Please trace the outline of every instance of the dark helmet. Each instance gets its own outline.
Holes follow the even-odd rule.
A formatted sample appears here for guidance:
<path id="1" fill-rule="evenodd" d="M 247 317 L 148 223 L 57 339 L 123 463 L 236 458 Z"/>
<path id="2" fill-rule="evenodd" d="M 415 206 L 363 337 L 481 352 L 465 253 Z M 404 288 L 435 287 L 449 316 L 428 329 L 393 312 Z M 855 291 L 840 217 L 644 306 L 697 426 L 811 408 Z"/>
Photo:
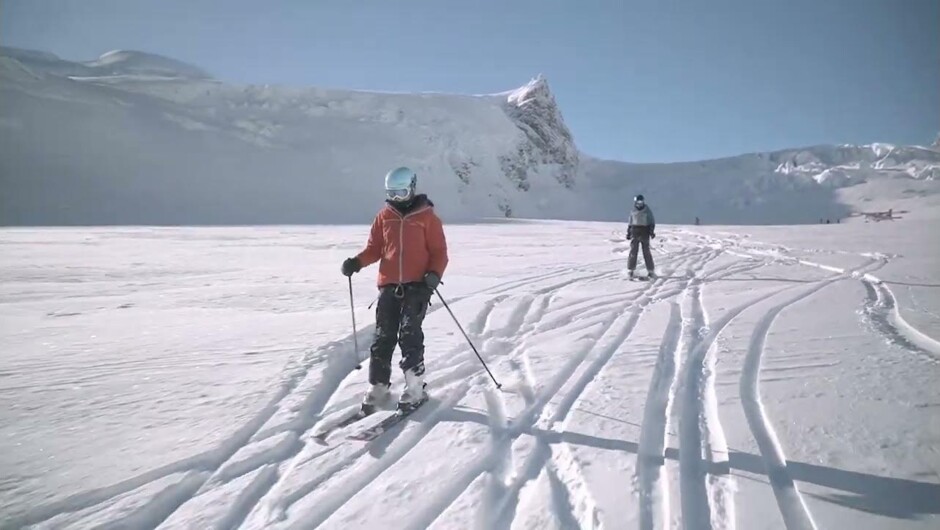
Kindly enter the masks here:
<path id="1" fill-rule="evenodd" d="M 635 196 L 634 201 L 634 206 L 638 209 L 643 209 L 645 206 L 645 200 L 643 194 L 639 194 Z"/>

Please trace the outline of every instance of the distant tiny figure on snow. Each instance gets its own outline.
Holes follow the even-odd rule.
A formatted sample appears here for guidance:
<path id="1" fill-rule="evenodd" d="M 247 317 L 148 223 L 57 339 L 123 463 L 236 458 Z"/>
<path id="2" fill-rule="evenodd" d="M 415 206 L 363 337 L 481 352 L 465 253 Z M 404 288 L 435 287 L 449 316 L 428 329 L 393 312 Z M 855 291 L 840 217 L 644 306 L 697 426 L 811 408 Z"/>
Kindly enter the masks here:
<path id="1" fill-rule="evenodd" d="M 696 216 L 695 219 L 695 225 L 698 226 L 700 225 L 700 221 L 699 217 Z"/>
<path id="2" fill-rule="evenodd" d="M 630 213 L 626 239 L 631 240 L 628 264 L 629 277 L 633 279 L 637 261 L 639 248 L 642 246 L 644 260 L 648 273 L 649 278 L 655 277 L 655 269 L 653 259 L 650 252 L 650 239 L 655 237 L 655 219 L 652 210 L 646 203 L 643 195 L 639 194 L 634 199 L 633 209 Z"/>
<path id="3" fill-rule="evenodd" d="M 377 285 L 379 290 L 374 340 L 370 350 L 369 381 L 371 386 L 362 403 L 362 410 L 370 413 L 390 398 L 391 361 L 396 345 L 400 346 L 402 359 L 399 365 L 404 374 L 405 386 L 399 400 L 399 409 L 409 409 L 426 401 L 423 323 L 432 295 L 440 282 L 449 261 L 445 236 L 441 220 L 434 211 L 433 204 L 425 194 L 416 194 L 417 175 L 409 168 L 401 167 L 388 172 L 385 179 L 386 204 L 374 218 L 366 247 L 358 255 L 346 259 L 342 265 L 342 273 L 348 277 L 378 260 L 379 264 Z"/>

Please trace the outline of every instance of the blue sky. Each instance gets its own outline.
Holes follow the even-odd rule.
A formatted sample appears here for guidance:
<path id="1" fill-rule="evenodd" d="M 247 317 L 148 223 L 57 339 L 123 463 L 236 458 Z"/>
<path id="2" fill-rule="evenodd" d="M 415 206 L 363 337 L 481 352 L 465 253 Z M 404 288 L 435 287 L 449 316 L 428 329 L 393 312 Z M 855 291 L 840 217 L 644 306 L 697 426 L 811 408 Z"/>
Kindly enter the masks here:
<path id="1" fill-rule="evenodd" d="M 593 156 L 631 161 L 692 160 L 821 143 L 930 143 L 940 131 L 940 3 L 936 0 L 740 0 L 692 1 L 430 0 L 204 1 L 178 0 L 0 0 L 0 44 L 50 51 L 66 59 L 87 60 L 113 49 L 133 49 L 163 54 L 201 66 L 220 79 L 238 82 L 328 86 L 399 91 L 498 92 L 520 86 L 539 73 L 546 75 L 580 148 Z"/>

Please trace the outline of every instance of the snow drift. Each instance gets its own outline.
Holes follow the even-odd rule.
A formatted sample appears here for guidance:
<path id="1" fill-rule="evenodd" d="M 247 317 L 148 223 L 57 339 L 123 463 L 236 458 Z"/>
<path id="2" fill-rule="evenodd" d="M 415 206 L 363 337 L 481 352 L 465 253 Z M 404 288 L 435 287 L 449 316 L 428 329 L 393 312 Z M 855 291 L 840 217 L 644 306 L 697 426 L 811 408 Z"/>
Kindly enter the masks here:
<path id="1" fill-rule="evenodd" d="M 593 159 L 579 151 L 546 79 L 539 77 L 516 90 L 487 95 L 397 94 L 316 88 L 236 85 L 215 80 L 198 67 L 143 52 L 115 51 L 87 63 L 70 62 L 44 52 L 0 48 L 0 202 L 0 223 L 8 225 L 109 224 L 252 224 L 368 221 L 382 200 L 380 180 L 389 167 L 408 164 L 419 172 L 419 186 L 433 198 L 443 216 L 450 221 L 496 216 L 621 221 L 634 193 L 645 193 L 655 205 L 661 222 L 690 222 L 696 215 L 708 223 L 802 223 L 841 217 L 868 200 L 864 193 L 843 193 L 873 181 L 892 183 L 878 188 L 878 198 L 927 200 L 937 194 L 940 153 L 924 148 L 897 146 L 825 146 L 679 164 L 633 164 Z"/>

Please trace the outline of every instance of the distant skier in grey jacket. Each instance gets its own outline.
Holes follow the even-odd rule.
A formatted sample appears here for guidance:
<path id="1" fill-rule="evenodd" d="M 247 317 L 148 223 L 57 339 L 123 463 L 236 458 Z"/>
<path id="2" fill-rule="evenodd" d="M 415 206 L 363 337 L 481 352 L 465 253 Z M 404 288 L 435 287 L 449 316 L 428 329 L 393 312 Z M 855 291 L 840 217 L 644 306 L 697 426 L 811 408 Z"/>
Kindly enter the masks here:
<path id="1" fill-rule="evenodd" d="M 642 244 L 644 261 L 650 278 L 656 277 L 653 259 L 651 255 L 649 243 L 651 238 L 655 238 L 655 219 L 652 210 L 646 203 L 643 194 L 635 196 L 633 209 L 630 213 L 627 235 L 627 239 L 632 241 L 628 261 L 629 278 L 633 278 L 637 262 L 639 248 Z"/>

